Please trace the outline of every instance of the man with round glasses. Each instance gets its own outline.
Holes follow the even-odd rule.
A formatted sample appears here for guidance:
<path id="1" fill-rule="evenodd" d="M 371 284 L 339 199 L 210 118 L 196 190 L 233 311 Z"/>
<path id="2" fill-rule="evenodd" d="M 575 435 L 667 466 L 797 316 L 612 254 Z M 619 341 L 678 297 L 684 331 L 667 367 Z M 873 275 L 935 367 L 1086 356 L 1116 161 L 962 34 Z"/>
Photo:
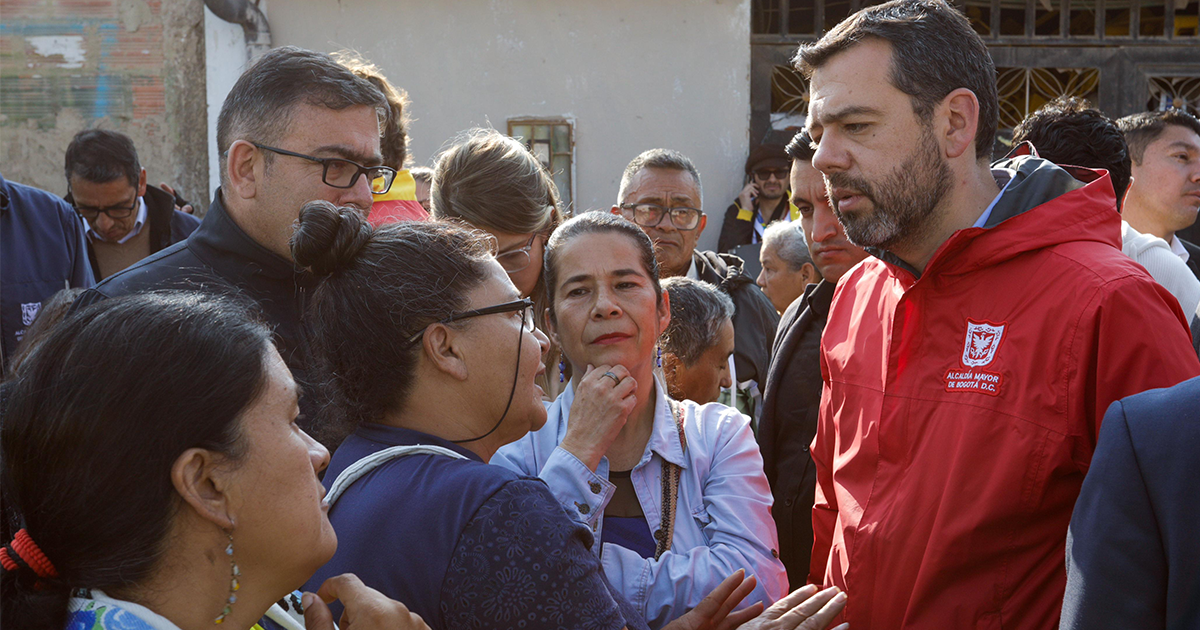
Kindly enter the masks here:
<path id="1" fill-rule="evenodd" d="M 788 202 L 788 184 L 791 162 L 782 144 L 762 144 L 752 150 L 745 164 L 745 170 L 748 181 L 736 200 L 726 210 L 718 245 L 718 252 L 730 252 L 739 246 L 761 242 L 766 226 L 777 221 L 790 222 L 796 218 L 795 209 Z"/>
<path id="2" fill-rule="evenodd" d="M 750 276 L 743 272 L 744 262 L 736 255 L 697 250 L 696 245 L 706 225 L 706 216 L 702 210 L 702 190 L 699 173 L 691 160 L 678 152 L 666 149 L 653 149 L 640 154 L 626 167 L 621 180 L 617 203 L 612 210 L 639 225 L 653 242 L 662 278 L 683 276 L 717 285 L 731 297 L 735 306 L 733 318 L 735 345 L 733 360 L 733 380 L 739 396 L 738 407 L 745 412 L 753 412 L 760 397 L 759 384 L 765 380 L 769 359 L 769 351 L 779 319 L 778 313 Z"/>
<path id="3" fill-rule="evenodd" d="M 312 394 L 319 388 L 304 378 L 306 361 L 300 344 L 300 319 L 307 297 L 316 286 L 316 277 L 294 264 L 289 243 L 303 205 L 319 199 L 366 215 L 376 195 L 388 192 L 396 171 L 382 165 L 380 122 L 387 103 L 378 89 L 325 54 L 287 46 L 271 50 L 241 76 L 225 100 L 218 119 L 217 143 L 221 158 L 221 186 L 199 228 L 186 239 L 110 277 L 78 300 L 76 309 L 99 299 L 164 288 L 185 288 L 237 293 L 255 300 L 277 333 L 281 354 L 306 391 Z M 315 417 L 317 395 L 301 399 L 301 410 L 310 423 Z"/>
<path id="4" fill-rule="evenodd" d="M 72 140 L 65 154 L 65 170 L 69 191 L 66 200 L 82 219 L 86 231 L 88 256 L 95 278 L 101 280 L 172 244 L 183 240 L 199 226 L 200 219 L 177 210 L 175 196 L 167 191 L 147 184 L 146 170 L 141 166 L 133 141 L 124 134 L 112 130 L 90 129 L 79 132 Z"/>

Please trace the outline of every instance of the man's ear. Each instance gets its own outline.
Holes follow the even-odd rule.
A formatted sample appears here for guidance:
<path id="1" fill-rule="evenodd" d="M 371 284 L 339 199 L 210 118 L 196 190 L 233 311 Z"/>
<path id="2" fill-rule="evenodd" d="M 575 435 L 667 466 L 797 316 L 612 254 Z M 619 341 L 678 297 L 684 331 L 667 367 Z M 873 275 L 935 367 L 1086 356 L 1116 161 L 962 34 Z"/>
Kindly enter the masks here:
<path id="1" fill-rule="evenodd" d="M 702 234 L 706 226 L 707 220 L 707 214 L 701 213 L 700 219 L 695 231 L 697 235 L 697 239 Z"/>
<path id="2" fill-rule="evenodd" d="M 460 381 L 465 381 L 468 377 L 468 371 L 466 361 L 461 349 L 457 332 L 446 325 L 438 323 L 429 326 L 422 339 L 422 346 L 425 357 L 434 368 Z"/>
<path id="3" fill-rule="evenodd" d="M 671 319 L 670 302 L 669 292 L 664 288 L 661 293 L 662 299 L 658 314 L 659 320 L 659 328 L 658 332 L 660 336 L 668 327 Z"/>
<path id="4" fill-rule="evenodd" d="M 244 140 L 236 140 L 230 147 L 226 155 L 227 180 L 232 192 L 242 199 L 251 199 L 256 197 L 259 180 L 262 176 L 260 152 L 253 144 Z"/>
<path id="5" fill-rule="evenodd" d="M 617 205 L 613 205 L 611 208 L 610 213 L 616 215 L 621 216 L 620 207 Z"/>
<path id="6" fill-rule="evenodd" d="M 137 196 L 140 198 L 145 195 L 147 184 L 147 175 L 145 169 L 141 168 L 140 170 L 139 179 L 137 187 Z"/>
<path id="7" fill-rule="evenodd" d="M 979 102 L 975 94 L 967 88 L 958 88 L 949 93 L 944 99 L 935 114 L 942 120 L 935 122 L 934 130 L 938 129 L 937 123 L 941 122 L 942 142 L 947 157 L 954 158 L 961 156 L 974 147 L 979 121 Z M 977 160 L 988 157 L 976 155 Z"/>
<path id="8" fill-rule="evenodd" d="M 233 530 L 236 518 L 229 493 L 232 482 L 231 474 L 232 470 L 226 457 L 210 450 L 199 448 L 192 448 L 179 455 L 171 469 L 171 478 L 173 486 L 184 502 L 192 508 L 197 515 L 225 530 Z"/>
<path id="9" fill-rule="evenodd" d="M 819 282 L 822 278 L 822 276 L 812 263 L 805 263 L 801 270 L 806 284 L 811 284 Z"/>

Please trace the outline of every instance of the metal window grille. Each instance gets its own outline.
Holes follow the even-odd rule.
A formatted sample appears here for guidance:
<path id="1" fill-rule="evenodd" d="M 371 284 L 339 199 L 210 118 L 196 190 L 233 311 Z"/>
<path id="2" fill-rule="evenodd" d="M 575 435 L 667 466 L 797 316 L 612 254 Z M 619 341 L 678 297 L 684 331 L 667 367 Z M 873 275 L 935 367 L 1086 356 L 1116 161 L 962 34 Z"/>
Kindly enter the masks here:
<path id="1" fill-rule="evenodd" d="M 551 119 L 537 118 L 515 118 L 507 120 L 508 135 L 522 142 L 539 160 L 550 173 L 557 188 L 565 211 L 571 211 L 574 195 L 574 165 L 573 161 L 574 151 L 573 124 L 571 120 L 560 118 Z"/>

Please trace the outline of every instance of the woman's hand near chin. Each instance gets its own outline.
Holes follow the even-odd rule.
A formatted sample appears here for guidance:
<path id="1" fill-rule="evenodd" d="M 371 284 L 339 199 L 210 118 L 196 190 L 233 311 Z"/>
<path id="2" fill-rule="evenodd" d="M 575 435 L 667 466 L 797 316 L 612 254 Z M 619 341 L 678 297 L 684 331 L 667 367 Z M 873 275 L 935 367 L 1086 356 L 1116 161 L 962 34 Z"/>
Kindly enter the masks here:
<path id="1" fill-rule="evenodd" d="M 625 367 L 604 365 L 589 367 L 576 386 L 574 399 L 571 405 L 567 432 L 560 446 L 572 454 L 594 472 L 597 468 L 601 459 L 624 426 L 636 403 L 637 384 Z M 606 376 L 610 373 L 617 378 Z"/>
<path id="2" fill-rule="evenodd" d="M 335 630 L 331 612 L 327 604 L 339 599 L 345 608 L 337 626 L 342 630 L 430 630 L 420 616 L 411 612 L 402 604 L 365 585 L 357 576 L 348 573 L 329 578 L 322 585 L 316 594 L 305 594 L 303 599 L 306 630 Z"/>

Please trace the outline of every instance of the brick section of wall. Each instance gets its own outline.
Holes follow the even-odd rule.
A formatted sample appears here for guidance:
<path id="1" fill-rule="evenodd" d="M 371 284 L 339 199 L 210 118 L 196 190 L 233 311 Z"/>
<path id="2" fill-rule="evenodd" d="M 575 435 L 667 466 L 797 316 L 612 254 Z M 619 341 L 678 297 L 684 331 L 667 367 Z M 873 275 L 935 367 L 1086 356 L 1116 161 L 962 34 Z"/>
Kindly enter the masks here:
<path id="1" fill-rule="evenodd" d="M 132 137 L 151 183 L 163 181 L 177 185 L 189 199 L 207 202 L 206 111 L 204 81 L 203 5 L 199 2 L 164 3 L 160 0 L 4 0 L 0 36 L 0 133 L 5 138 L 0 153 L 0 171 L 8 178 L 64 195 L 63 154 L 72 136 L 83 128 L 98 127 L 119 130 Z M 180 85 L 184 82 L 199 81 L 199 85 Z M 175 90 L 184 98 L 171 96 Z"/>

